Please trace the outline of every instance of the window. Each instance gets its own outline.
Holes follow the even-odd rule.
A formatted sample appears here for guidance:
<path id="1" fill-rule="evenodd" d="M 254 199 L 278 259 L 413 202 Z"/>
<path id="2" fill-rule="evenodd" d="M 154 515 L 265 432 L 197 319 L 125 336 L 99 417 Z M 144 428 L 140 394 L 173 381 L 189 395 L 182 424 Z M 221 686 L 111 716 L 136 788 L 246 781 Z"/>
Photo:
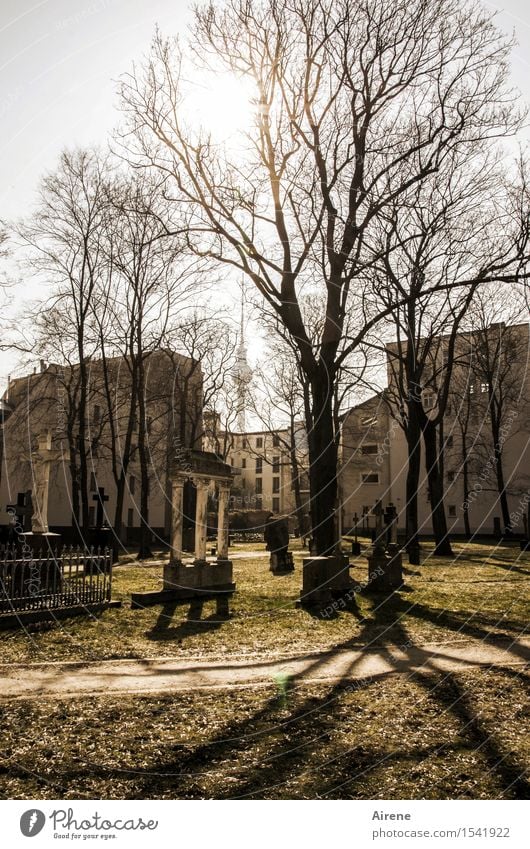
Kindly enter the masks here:
<path id="1" fill-rule="evenodd" d="M 279 474 L 280 472 L 280 457 L 275 455 L 272 459 L 272 470 L 273 474 Z"/>
<path id="2" fill-rule="evenodd" d="M 449 482 L 453 482 L 455 479 L 455 472 L 453 471 L 449 471 L 447 474 L 447 478 Z"/>
<path id="3" fill-rule="evenodd" d="M 135 495 L 135 491 L 136 479 L 134 475 L 131 475 L 129 481 L 129 487 L 130 493 L 133 497 Z"/>
<path id="4" fill-rule="evenodd" d="M 255 465 L 255 469 L 257 474 L 261 474 L 262 472 L 263 462 L 263 458 L 256 458 Z"/>
<path id="5" fill-rule="evenodd" d="M 275 514 L 280 512 L 280 499 L 276 497 L 272 499 L 272 510 Z"/>
<path id="6" fill-rule="evenodd" d="M 262 478 L 256 478 L 255 481 L 255 490 L 256 494 L 262 494 L 263 489 L 262 488 Z"/>
<path id="7" fill-rule="evenodd" d="M 260 510 L 262 509 L 262 501 L 261 497 L 256 497 L 255 500 L 255 509 Z"/>
<path id="8" fill-rule="evenodd" d="M 134 509 L 129 507 L 128 512 L 128 516 L 127 521 L 128 527 L 133 527 L 134 525 Z"/>
<path id="9" fill-rule="evenodd" d="M 257 437 L 256 440 L 256 447 L 258 448 L 262 448 L 263 446 L 263 438 L 261 437 Z"/>
<path id="10" fill-rule="evenodd" d="M 454 505 L 449 505 L 448 509 L 448 513 L 449 517 L 456 517 L 456 506 Z"/>
<path id="11" fill-rule="evenodd" d="M 242 446 L 243 448 L 247 448 L 249 447 L 248 440 L 245 436 L 242 441 Z"/>
<path id="12" fill-rule="evenodd" d="M 379 473 L 369 472 L 371 473 L 361 473 L 361 483 L 368 484 L 379 484 Z"/>
<path id="13" fill-rule="evenodd" d="M 369 427 L 377 424 L 377 417 L 375 416 L 371 416 L 361 420 L 361 424 L 365 427 Z"/>
<path id="14" fill-rule="evenodd" d="M 434 395 L 432 392 L 425 392 L 422 399 L 424 408 L 426 410 L 432 410 L 435 404 Z"/>
<path id="15" fill-rule="evenodd" d="M 245 469 L 246 467 L 246 458 L 242 458 L 241 464 L 241 468 Z"/>
<path id="16" fill-rule="evenodd" d="M 488 392 L 490 388 L 490 384 L 487 382 L 485 383 L 481 383 L 480 385 L 481 389 L 481 393 L 483 394 Z"/>
<path id="17" fill-rule="evenodd" d="M 475 390 L 474 384 L 471 383 L 469 386 L 469 394 L 470 396 L 474 394 Z"/>
<path id="18" fill-rule="evenodd" d="M 280 443 L 280 438 L 278 434 L 273 434 L 272 441 L 273 448 L 274 447 L 279 447 Z"/>
<path id="19" fill-rule="evenodd" d="M 94 425 L 98 425 L 100 421 L 101 415 L 101 409 L 99 405 L 95 405 L 94 407 L 93 414 L 93 423 Z"/>
<path id="20" fill-rule="evenodd" d="M 361 447 L 361 453 L 364 455 L 373 455 L 377 454 L 378 448 L 377 444 L 373 444 L 365 445 L 363 444 Z"/>
<path id="21" fill-rule="evenodd" d="M 273 477 L 272 484 L 272 492 L 275 493 L 279 493 L 280 489 L 280 478 L 278 477 Z"/>

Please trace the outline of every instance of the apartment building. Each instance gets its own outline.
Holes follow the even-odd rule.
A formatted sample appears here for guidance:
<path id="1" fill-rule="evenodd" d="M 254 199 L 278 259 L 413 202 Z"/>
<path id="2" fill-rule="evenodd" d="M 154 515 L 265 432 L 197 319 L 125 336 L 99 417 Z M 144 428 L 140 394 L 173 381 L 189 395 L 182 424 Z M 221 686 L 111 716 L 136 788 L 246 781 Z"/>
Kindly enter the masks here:
<path id="1" fill-rule="evenodd" d="M 296 523 L 296 502 L 293 478 L 292 446 L 294 442 L 299 483 L 303 498 L 307 499 L 307 451 L 304 426 L 300 424 L 296 424 L 293 435 L 289 429 L 281 429 L 274 431 L 255 431 L 230 435 L 227 461 L 240 473 L 236 479 L 233 494 L 233 507 L 269 510 L 273 513 L 291 516 Z"/>
<path id="2" fill-rule="evenodd" d="M 455 345 L 451 382 L 439 437 L 439 454 L 444 483 L 444 502 L 449 530 L 457 534 L 472 533 L 497 534 L 506 526 L 500 498 L 495 445 L 500 445 L 502 452 L 502 472 L 511 529 L 516 533 L 524 533 L 530 499 L 530 339 L 528 323 L 508 326 L 496 323 L 485 331 L 459 334 Z M 388 385 L 385 390 L 348 411 L 342 422 L 339 476 L 342 524 L 345 529 L 354 524 L 356 516 L 361 526 L 370 524 L 369 513 L 376 501 L 391 502 L 397 507 L 399 528 L 405 528 L 406 480 L 408 465 L 408 449 L 404 431 L 400 424 L 400 395 L 395 364 L 399 345 L 392 343 L 387 346 Z M 422 389 L 422 405 L 429 418 L 438 413 L 440 378 L 447 360 L 447 339 L 441 336 L 434 347 Z M 430 534 L 432 528 L 423 443 L 419 490 L 419 533 Z"/>
<path id="3" fill-rule="evenodd" d="M 73 535 L 75 504 L 73 480 L 80 486 L 79 417 L 75 410 L 79 402 L 79 365 L 63 366 L 41 363 L 40 368 L 25 376 L 11 380 L 2 400 L 2 455 L 0 467 L 0 525 L 7 527 L 12 521 L 6 507 L 13 506 L 27 526 L 29 516 L 24 518 L 26 495 L 34 489 L 31 455 L 43 435 L 49 434 L 59 459 L 51 464 L 48 498 L 48 518 L 50 529 L 60 533 L 67 539 Z M 124 542 L 134 542 L 138 538 L 141 519 L 140 501 L 141 475 L 138 445 L 138 412 L 131 416 L 131 372 L 123 357 L 92 361 L 86 364 L 89 373 L 84 424 L 87 478 L 88 524 L 93 528 L 101 519 L 101 505 L 104 509 L 104 522 L 113 526 L 117 499 L 116 474 L 120 474 L 128 452 L 130 458 L 126 469 L 122 516 Z M 202 376 L 196 368 L 188 385 L 186 400 L 180 397 L 176 372 L 181 376 L 192 361 L 170 350 L 158 350 L 150 354 L 146 361 L 145 395 L 149 490 L 149 524 L 155 536 L 166 537 L 170 526 L 170 487 L 168 475 L 169 460 L 176 448 L 196 447 L 201 433 L 202 401 Z"/>

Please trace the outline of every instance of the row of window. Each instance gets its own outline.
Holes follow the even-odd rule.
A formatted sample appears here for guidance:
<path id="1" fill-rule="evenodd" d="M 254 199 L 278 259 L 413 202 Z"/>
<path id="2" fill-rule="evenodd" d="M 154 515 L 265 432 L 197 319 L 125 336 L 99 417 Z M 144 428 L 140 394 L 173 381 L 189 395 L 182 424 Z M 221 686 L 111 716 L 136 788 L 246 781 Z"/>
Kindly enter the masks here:
<path id="1" fill-rule="evenodd" d="M 259 448 L 263 448 L 264 444 L 264 436 L 258 436 L 253 439 L 246 437 L 242 437 L 242 447 L 247 449 L 252 447 Z M 272 443 L 273 447 L 280 447 L 280 438 L 278 434 L 272 434 Z"/>

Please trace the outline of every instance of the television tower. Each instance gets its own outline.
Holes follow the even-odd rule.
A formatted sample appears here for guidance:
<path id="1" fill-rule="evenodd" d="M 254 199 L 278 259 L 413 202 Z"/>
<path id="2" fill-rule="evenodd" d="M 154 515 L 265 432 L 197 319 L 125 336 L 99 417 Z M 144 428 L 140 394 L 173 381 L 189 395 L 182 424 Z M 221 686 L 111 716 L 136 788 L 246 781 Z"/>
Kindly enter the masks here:
<path id="1" fill-rule="evenodd" d="M 236 354 L 236 365 L 234 375 L 234 380 L 236 385 L 237 401 L 237 420 L 236 418 L 238 432 L 243 433 L 246 431 L 246 410 L 248 391 L 248 387 L 252 377 L 252 371 L 249 365 L 247 357 L 247 351 L 245 341 L 245 310 L 244 293 L 242 288 L 241 305 L 241 314 L 239 343 Z"/>

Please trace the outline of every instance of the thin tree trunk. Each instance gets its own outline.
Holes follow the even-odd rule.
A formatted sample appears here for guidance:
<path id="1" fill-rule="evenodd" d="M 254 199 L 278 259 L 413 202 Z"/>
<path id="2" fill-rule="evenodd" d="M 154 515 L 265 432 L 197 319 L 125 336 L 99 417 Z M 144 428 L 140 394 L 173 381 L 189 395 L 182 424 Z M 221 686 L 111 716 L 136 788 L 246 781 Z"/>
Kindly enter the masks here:
<path id="1" fill-rule="evenodd" d="M 138 358 L 138 449 L 140 465 L 140 484 L 141 488 L 140 497 L 140 542 L 138 556 L 139 560 L 147 559 L 152 556 L 150 544 L 151 529 L 149 523 L 149 473 L 146 440 L 146 429 L 147 425 L 146 412 L 144 360 L 141 353 Z"/>
<path id="2" fill-rule="evenodd" d="M 444 493 L 443 478 L 440 472 L 437 433 L 436 427 L 427 416 L 422 428 L 425 450 L 425 454 L 433 529 L 435 540 L 435 554 L 441 556 L 453 556 L 447 525 L 444 504 Z"/>

